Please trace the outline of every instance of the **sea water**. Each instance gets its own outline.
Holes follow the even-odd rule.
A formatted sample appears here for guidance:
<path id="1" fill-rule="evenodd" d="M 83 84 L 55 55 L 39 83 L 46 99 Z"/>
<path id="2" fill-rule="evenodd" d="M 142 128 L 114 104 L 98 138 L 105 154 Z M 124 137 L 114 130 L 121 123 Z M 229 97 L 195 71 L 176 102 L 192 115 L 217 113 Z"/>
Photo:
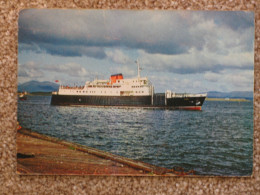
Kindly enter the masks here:
<path id="1" fill-rule="evenodd" d="M 252 174 L 253 160 L 253 102 L 209 101 L 205 101 L 201 111 L 170 110 L 154 109 L 130 108 L 112 108 L 77 106 L 54 106 L 50 105 L 51 96 L 28 96 L 27 101 L 18 101 L 18 120 L 21 126 L 43 134 L 55 137 L 73 142 L 92 147 L 126 157 L 170 169 L 178 167 L 182 167 L 185 171 L 194 170 L 196 174 L 206 175 L 247 176 Z"/>

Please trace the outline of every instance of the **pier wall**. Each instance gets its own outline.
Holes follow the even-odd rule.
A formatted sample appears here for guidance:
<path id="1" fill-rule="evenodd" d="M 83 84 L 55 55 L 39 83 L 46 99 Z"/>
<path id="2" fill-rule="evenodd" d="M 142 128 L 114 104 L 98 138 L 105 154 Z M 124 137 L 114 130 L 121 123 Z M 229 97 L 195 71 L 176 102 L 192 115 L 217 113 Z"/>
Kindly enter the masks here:
<path id="1" fill-rule="evenodd" d="M 17 172 L 20 174 L 39 175 L 37 174 L 50 175 L 123 175 L 176 175 L 172 170 L 165 168 L 134 160 L 90 147 L 74 143 L 69 142 L 37 133 L 27 129 L 19 129 L 17 135 Z"/>

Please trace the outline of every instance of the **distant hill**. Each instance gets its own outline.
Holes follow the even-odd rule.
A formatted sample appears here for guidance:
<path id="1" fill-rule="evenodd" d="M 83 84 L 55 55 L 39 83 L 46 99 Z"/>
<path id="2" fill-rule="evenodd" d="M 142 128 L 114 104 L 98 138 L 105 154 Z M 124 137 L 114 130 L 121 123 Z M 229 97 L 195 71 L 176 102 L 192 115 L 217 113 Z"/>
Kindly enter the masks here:
<path id="1" fill-rule="evenodd" d="M 252 100 L 253 98 L 253 92 L 249 91 L 240 91 L 226 92 L 210 91 L 207 93 L 207 97 L 210 98 L 241 98 L 248 99 Z"/>
<path id="2" fill-rule="evenodd" d="M 28 92 L 48 92 L 57 91 L 59 87 L 59 85 L 58 84 L 46 81 L 42 82 L 36 81 L 32 80 L 34 81 L 31 81 L 18 85 L 18 91 L 21 92 L 25 91 Z"/>

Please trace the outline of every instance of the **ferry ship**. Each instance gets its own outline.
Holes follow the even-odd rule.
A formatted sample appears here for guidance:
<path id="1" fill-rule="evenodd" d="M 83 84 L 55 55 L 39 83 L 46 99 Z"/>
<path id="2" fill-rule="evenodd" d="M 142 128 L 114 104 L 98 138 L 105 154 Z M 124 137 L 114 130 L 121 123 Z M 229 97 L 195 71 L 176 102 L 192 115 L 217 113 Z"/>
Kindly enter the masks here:
<path id="1" fill-rule="evenodd" d="M 141 77 L 140 74 L 141 69 L 139 64 L 136 60 L 137 65 L 138 73 L 137 77 L 129 79 L 125 79 L 121 73 L 112 75 L 109 80 L 101 80 L 95 79 L 93 82 L 87 81 L 84 86 L 77 86 L 72 87 L 68 86 L 60 85 L 57 92 L 52 92 L 51 105 L 76 105 L 99 106 L 131 107 L 163 108 L 172 109 L 200 110 L 207 95 L 208 94 L 197 94 L 175 93 L 169 90 L 164 93 L 154 93 L 154 87 L 147 77 Z"/>

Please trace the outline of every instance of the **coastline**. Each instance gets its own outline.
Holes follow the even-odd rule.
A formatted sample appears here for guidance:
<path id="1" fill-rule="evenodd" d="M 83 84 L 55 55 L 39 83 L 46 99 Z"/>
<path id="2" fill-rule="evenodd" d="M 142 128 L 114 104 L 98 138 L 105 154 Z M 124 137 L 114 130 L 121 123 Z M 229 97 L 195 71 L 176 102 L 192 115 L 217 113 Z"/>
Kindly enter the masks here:
<path id="1" fill-rule="evenodd" d="M 155 175 L 165 176 L 188 175 L 188 173 L 182 172 L 178 172 L 174 170 L 156 166 L 139 161 L 134 160 L 89 147 L 74 143 L 69 142 L 37 133 L 28 129 L 21 128 L 17 132 L 17 174 L 36 175 L 121 175 L 144 176 L 157 176 Z"/>
<path id="2" fill-rule="evenodd" d="M 225 101 L 240 102 L 250 102 L 250 100 L 242 98 L 206 98 L 205 101 Z"/>

